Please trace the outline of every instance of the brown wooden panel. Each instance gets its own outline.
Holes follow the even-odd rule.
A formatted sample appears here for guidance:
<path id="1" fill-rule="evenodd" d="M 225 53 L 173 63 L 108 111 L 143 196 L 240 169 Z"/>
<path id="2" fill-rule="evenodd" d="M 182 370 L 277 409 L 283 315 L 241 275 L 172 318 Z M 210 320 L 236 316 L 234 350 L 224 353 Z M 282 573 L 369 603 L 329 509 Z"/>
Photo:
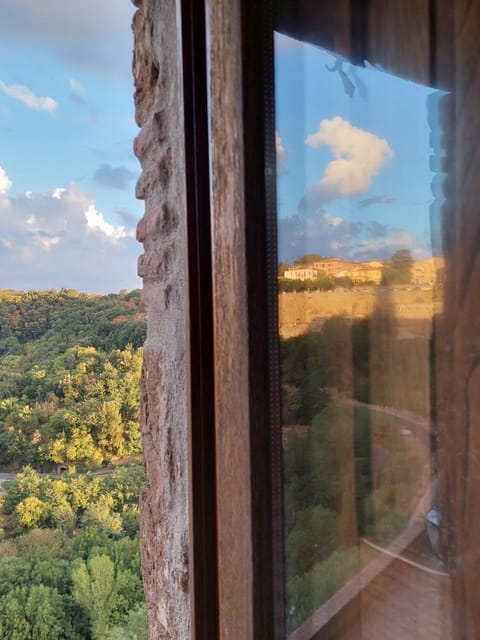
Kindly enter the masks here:
<path id="1" fill-rule="evenodd" d="M 367 56 L 370 63 L 380 65 L 387 71 L 399 76 L 417 81 L 424 84 L 430 84 L 430 25 L 429 0 L 369 0 L 369 14 Z"/>
<path id="2" fill-rule="evenodd" d="M 351 44 L 352 40 L 351 27 L 351 0 L 338 0 L 334 3 L 329 0 L 308 0 L 301 2 L 297 0 L 276 0 L 276 29 L 285 34 L 303 41 L 318 45 L 347 57 L 351 57 Z"/>
<path id="3" fill-rule="evenodd" d="M 222 639 L 251 640 L 253 636 L 250 465 L 248 380 L 248 346 L 246 286 L 244 185 L 242 114 L 242 74 L 240 4 L 238 0 L 208 0 L 207 5 L 207 31 L 209 35 L 211 134 L 211 161 L 212 175 L 211 194 L 213 262 L 215 414 L 217 488 L 219 599 L 219 634 Z"/>
<path id="4" fill-rule="evenodd" d="M 271 3 L 267 0 L 262 3 L 253 3 L 249 0 L 242 0 L 243 55 L 243 114 L 244 128 L 246 232 L 249 348 L 251 476 L 252 503 L 254 512 L 252 526 L 254 639 L 284 640 L 284 628 L 283 521 L 280 409 L 279 357 L 277 303 L 276 173 L 274 169 L 276 162 L 273 81 L 273 33 Z"/>
<path id="5" fill-rule="evenodd" d="M 454 22 L 455 4 L 450 0 L 435 0 L 432 4 L 431 40 L 432 54 L 432 85 L 443 90 L 451 90 L 453 86 L 453 80 L 455 61 L 455 57 L 453 53 L 454 36 L 455 20 Z"/>
<path id="6" fill-rule="evenodd" d="M 455 606 L 453 638 L 477 638 L 480 626 L 480 609 L 477 604 L 480 585 L 478 537 L 480 521 L 480 411 L 478 400 L 480 393 L 479 365 L 480 361 L 479 318 L 480 264 L 478 258 L 480 238 L 480 184 L 478 178 L 480 167 L 478 136 L 480 129 L 480 42 L 478 36 L 480 21 L 480 5 L 476 2 L 457 0 L 454 6 L 453 22 L 455 37 L 453 56 L 454 78 L 449 118 L 445 120 L 445 138 L 450 141 L 448 199 L 444 212 L 445 226 L 444 243 L 447 260 L 447 280 L 441 342 L 437 354 L 440 364 L 439 420 L 441 484 L 443 526 L 442 531 L 443 552 L 454 577 L 453 593 Z"/>
<path id="7" fill-rule="evenodd" d="M 194 640 L 216 640 L 218 636 L 218 617 L 216 515 L 215 441 L 214 424 L 213 328 L 212 317 L 211 254 L 207 81 L 206 72 L 205 19 L 204 3 L 197 0 L 181 0 L 184 117 L 188 252 L 188 280 L 190 332 L 190 408 L 191 414 L 190 469 L 190 508 L 193 525 L 193 534 L 190 545 L 190 563 L 194 568 L 193 577 Z"/>
<path id="8" fill-rule="evenodd" d="M 428 0 L 338 0 L 337 2 L 308 0 L 300 3 L 293 0 L 278 0 L 276 4 L 276 28 L 283 33 L 300 40 L 321 46 L 345 57 L 357 64 L 361 64 L 366 60 L 394 74 L 425 84 L 430 84 L 433 61 L 430 43 L 432 34 L 435 30 L 435 5 Z"/>

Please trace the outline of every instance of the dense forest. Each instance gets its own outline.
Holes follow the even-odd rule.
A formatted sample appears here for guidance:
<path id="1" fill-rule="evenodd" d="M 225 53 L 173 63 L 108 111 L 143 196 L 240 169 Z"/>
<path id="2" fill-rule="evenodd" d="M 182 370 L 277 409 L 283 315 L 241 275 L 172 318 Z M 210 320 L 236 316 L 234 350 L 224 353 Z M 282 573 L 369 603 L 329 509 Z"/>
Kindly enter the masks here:
<path id="1" fill-rule="evenodd" d="M 27 467 L 14 480 L 4 484 L 1 506 L 4 539 L 0 543 L 0 637 L 4 640 L 99 640 L 146 639 L 144 598 L 141 580 L 138 541 L 138 496 L 144 481 L 142 469 L 138 466 L 119 468 L 109 476 L 69 475 L 53 478 Z"/>
<path id="2" fill-rule="evenodd" d="M 145 338 L 146 322 L 140 308 L 139 291 L 105 296 L 90 296 L 70 290 L 22 293 L 4 292 L 0 293 L 0 467 L 14 469 L 26 464 L 45 471 L 56 465 L 77 466 L 81 468 L 97 466 L 114 458 L 140 453 L 140 440 L 138 422 L 138 383 L 142 359 L 142 346 Z"/>
<path id="3" fill-rule="evenodd" d="M 144 482 L 143 470 L 136 460 L 141 450 L 139 422 L 139 384 L 146 320 L 140 308 L 140 291 L 98 297 L 70 290 L 20 293 L 12 291 L 0 291 L 0 468 L 14 477 L 0 486 L 0 638 L 8 640 L 146 640 L 146 612 L 141 580 L 138 541 L 138 498 Z"/>

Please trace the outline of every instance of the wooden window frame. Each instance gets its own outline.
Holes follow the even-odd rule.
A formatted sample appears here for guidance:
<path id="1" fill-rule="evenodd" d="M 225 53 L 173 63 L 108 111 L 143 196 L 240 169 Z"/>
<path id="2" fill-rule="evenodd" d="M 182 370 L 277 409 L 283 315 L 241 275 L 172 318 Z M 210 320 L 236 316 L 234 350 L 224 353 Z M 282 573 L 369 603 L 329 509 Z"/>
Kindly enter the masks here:
<path id="1" fill-rule="evenodd" d="M 190 456 L 191 554 L 190 563 L 193 567 L 192 632 L 196 639 L 218 638 L 218 589 L 216 565 L 217 530 L 216 515 L 216 470 L 215 463 L 213 343 L 212 290 L 212 251 L 210 217 L 210 188 L 208 124 L 208 110 L 204 3 L 193 0 L 180 0 L 183 92 L 184 108 L 185 168 L 187 219 L 190 361 L 190 409 L 191 413 Z"/>
<path id="2" fill-rule="evenodd" d="M 269 0 L 253 3 L 248 0 L 228 0 L 224 2 L 181 0 L 185 122 L 190 294 L 192 421 L 192 488 L 194 587 L 193 591 L 195 639 L 233 638 L 240 640 L 285 640 L 283 534 L 279 362 L 277 303 L 276 198 L 276 168 L 273 66 L 274 4 Z"/>
<path id="3" fill-rule="evenodd" d="M 178 0 L 181 11 L 185 119 L 191 349 L 191 406 L 192 410 L 191 499 L 193 517 L 194 637 L 198 640 L 233 639 L 248 640 L 284 640 L 284 589 L 282 524 L 279 365 L 276 325 L 275 168 L 273 82 L 273 10 L 271 0 Z M 480 19 L 478 8 L 457 1 L 453 10 L 451 0 L 430 0 L 430 74 L 439 87 L 444 82 L 465 112 L 458 111 L 459 128 L 451 147 L 476 160 L 476 152 L 465 134 L 467 120 L 479 121 L 462 80 L 468 77 L 471 40 L 454 44 L 450 15 L 457 11 L 457 21 L 470 12 L 474 22 L 461 22 L 469 36 Z M 450 300 L 461 294 L 476 273 L 472 262 L 458 250 L 456 234 L 463 220 L 476 232 L 471 195 L 463 193 L 453 177 L 448 186 L 450 199 L 458 204 L 458 217 L 447 220 L 446 245 L 452 270 Z M 309 4 L 322 8 L 331 25 L 332 48 L 354 61 L 365 59 L 366 44 L 356 37 L 367 28 L 364 11 L 373 0 L 351 0 L 351 38 L 342 37 L 335 30 L 336 19 L 341 20 L 341 4 L 314 0 Z M 466 379 L 462 362 L 445 357 L 442 367 L 458 373 L 454 391 L 450 391 L 444 379 L 446 405 L 438 407 L 451 445 L 462 459 L 468 457 L 469 431 L 455 434 L 451 407 L 461 394 L 461 381 Z M 461 570 L 454 578 L 454 589 L 460 603 L 467 605 L 473 592 L 474 576 L 464 585 Z M 466 623 L 457 613 L 453 619 L 453 638 L 474 637 L 465 633 L 480 617 L 480 610 Z M 446 473 L 450 488 L 455 487 L 457 469 L 446 460 Z M 473 525 L 477 516 L 474 512 L 453 516 Z M 466 330 L 475 330 L 466 312 L 459 311 Z M 437 42 L 452 41 L 452 49 L 437 47 Z M 453 304 L 448 329 L 457 307 Z M 469 297 L 466 308 L 474 307 Z"/>
<path id="4" fill-rule="evenodd" d="M 276 322 L 276 252 L 272 241 L 275 231 L 275 163 L 273 101 L 272 75 L 273 49 L 272 12 L 268 2 L 227 2 L 180 0 L 186 157 L 191 371 L 191 499 L 193 519 L 193 584 L 194 638 L 199 639 L 231 638 L 246 640 L 284 639 L 281 516 L 280 430 L 271 429 L 271 423 L 279 421 L 278 366 Z"/>

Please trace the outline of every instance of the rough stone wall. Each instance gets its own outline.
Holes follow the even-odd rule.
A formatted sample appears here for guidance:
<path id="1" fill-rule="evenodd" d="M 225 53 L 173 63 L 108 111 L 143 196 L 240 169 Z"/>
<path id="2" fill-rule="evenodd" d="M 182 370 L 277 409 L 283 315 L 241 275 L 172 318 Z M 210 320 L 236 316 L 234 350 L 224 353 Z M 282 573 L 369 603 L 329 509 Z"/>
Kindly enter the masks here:
<path id="1" fill-rule="evenodd" d="M 135 141 L 134 149 L 143 170 L 137 185 L 137 197 L 145 201 L 145 214 L 137 227 L 137 239 L 144 244 L 144 254 L 139 258 L 138 271 L 143 280 L 143 299 L 148 316 L 142 384 L 141 421 L 147 485 L 141 498 L 140 535 L 144 584 L 148 609 L 149 639 L 187 640 L 190 636 L 189 570 L 188 565 L 189 545 L 188 497 L 187 322 L 184 148 L 181 92 L 178 49 L 176 0 L 133 0 L 138 9 L 133 20 L 135 43 L 133 66 L 135 85 L 136 119 L 141 131 Z"/>

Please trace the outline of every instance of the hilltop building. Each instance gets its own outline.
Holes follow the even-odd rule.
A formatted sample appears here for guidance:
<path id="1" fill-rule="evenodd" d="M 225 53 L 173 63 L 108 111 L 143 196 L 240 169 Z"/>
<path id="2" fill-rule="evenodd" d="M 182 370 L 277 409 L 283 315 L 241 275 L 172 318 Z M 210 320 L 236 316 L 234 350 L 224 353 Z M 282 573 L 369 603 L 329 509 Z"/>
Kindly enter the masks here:
<path id="1" fill-rule="evenodd" d="M 369 283 L 380 284 L 382 279 L 383 262 L 378 261 L 371 261 L 363 263 L 351 263 L 351 267 L 338 273 L 336 277 L 348 277 L 356 284 Z"/>
<path id="2" fill-rule="evenodd" d="M 315 279 L 323 275 L 333 278 L 350 278 L 354 284 L 363 284 L 372 283 L 378 286 L 382 281 L 384 262 L 377 260 L 362 262 L 355 262 L 333 257 L 314 262 L 312 265 L 296 265 L 284 271 L 284 277 L 291 280 L 300 280 Z M 413 261 L 411 272 L 411 283 L 417 285 L 432 285 L 442 279 L 442 275 L 444 268 L 444 259 L 438 255 L 422 260 Z"/>
<path id="3" fill-rule="evenodd" d="M 316 279 L 321 275 L 321 271 L 317 269 L 305 266 L 300 266 L 285 270 L 284 277 L 291 280 L 299 280 Z"/>
<path id="4" fill-rule="evenodd" d="M 443 279 L 442 276 L 445 266 L 444 258 L 440 256 L 434 256 L 424 260 L 414 261 L 411 272 L 411 281 L 415 284 L 427 284 L 431 285 Z"/>
<path id="5" fill-rule="evenodd" d="M 353 267 L 357 264 L 355 262 L 349 261 L 336 257 L 330 257 L 313 263 L 313 268 L 324 272 L 327 276 L 332 277 L 338 277 L 340 273 Z"/>

